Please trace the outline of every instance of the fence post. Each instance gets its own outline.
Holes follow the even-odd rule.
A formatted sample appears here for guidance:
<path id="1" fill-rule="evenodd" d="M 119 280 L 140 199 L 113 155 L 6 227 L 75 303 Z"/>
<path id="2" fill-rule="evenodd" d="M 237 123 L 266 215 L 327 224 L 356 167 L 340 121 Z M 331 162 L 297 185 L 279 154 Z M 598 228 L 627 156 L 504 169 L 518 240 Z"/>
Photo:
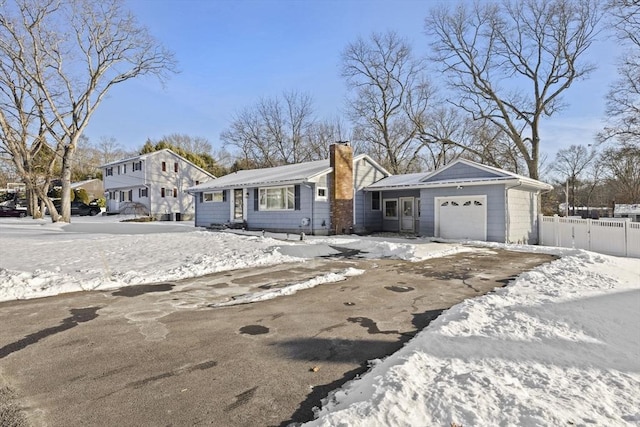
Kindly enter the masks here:
<path id="1" fill-rule="evenodd" d="M 591 251 L 592 244 L 591 243 L 591 232 L 592 220 L 589 218 L 587 218 L 587 234 L 588 246 L 588 250 Z"/>
<path id="2" fill-rule="evenodd" d="M 559 233 L 560 235 L 559 228 L 559 216 L 556 214 L 554 214 L 553 227 L 553 238 L 554 242 L 553 246 L 558 248 L 559 244 Z"/>
<path id="3" fill-rule="evenodd" d="M 624 222 L 624 233 L 625 257 L 628 257 L 629 249 L 629 235 L 628 237 L 629 231 L 629 226 L 630 220 L 628 217 Z"/>

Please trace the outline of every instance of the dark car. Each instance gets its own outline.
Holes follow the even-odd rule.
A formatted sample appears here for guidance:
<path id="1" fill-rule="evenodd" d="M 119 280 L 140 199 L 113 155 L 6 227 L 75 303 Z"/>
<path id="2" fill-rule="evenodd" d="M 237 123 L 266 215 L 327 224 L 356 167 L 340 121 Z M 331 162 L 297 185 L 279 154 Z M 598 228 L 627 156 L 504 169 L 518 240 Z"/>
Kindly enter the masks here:
<path id="1" fill-rule="evenodd" d="M 22 218 L 27 216 L 27 210 L 23 208 L 18 208 L 11 206 L 0 205 L 0 217 L 17 217 Z"/>
<path id="2" fill-rule="evenodd" d="M 99 205 L 95 202 L 91 202 L 88 204 L 86 204 L 81 201 L 71 201 L 71 215 L 86 216 L 94 216 L 100 213 L 101 209 Z M 61 205 L 60 201 L 56 200 L 54 204 L 58 213 L 61 213 Z"/>

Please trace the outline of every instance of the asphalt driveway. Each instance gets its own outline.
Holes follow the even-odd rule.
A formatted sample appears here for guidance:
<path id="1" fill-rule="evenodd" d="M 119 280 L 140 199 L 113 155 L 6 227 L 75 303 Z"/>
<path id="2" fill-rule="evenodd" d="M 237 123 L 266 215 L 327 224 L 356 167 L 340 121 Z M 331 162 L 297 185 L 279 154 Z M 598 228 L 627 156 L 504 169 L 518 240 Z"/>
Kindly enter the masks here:
<path id="1" fill-rule="evenodd" d="M 233 426 L 276 426 L 312 420 L 313 410 L 328 393 L 367 369 L 367 361 L 392 354 L 441 312 L 467 298 L 478 296 L 509 282 L 515 275 L 553 259 L 550 255 L 513 252 L 497 249 L 480 250 L 414 263 L 396 260 L 316 259 L 303 263 L 221 273 L 186 281 L 130 287 L 110 292 L 87 292 L 34 300 L 0 303 L 0 425 L 10 420 L 32 426 L 175 426 L 198 425 Z M 212 292 L 226 299 L 237 289 L 278 287 L 303 281 L 329 271 L 341 271 L 350 266 L 366 270 L 362 275 L 265 302 L 213 309 Z"/>

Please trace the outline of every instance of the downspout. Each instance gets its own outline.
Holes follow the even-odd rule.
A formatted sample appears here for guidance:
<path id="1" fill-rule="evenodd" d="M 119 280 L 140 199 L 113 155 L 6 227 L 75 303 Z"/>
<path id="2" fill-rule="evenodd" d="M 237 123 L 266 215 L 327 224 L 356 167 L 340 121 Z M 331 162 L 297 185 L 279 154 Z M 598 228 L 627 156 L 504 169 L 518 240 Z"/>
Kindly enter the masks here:
<path id="1" fill-rule="evenodd" d="M 311 208 L 310 229 L 310 234 L 315 235 L 314 225 L 315 207 L 315 203 L 316 189 L 312 185 L 302 182 L 303 185 L 311 190 Z"/>

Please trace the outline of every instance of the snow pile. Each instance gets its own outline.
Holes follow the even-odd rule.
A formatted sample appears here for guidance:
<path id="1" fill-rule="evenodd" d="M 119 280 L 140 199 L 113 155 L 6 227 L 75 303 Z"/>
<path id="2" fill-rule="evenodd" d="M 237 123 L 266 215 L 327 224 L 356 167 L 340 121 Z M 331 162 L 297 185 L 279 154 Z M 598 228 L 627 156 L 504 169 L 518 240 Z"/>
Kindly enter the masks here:
<path id="1" fill-rule="evenodd" d="M 233 298 L 232 300 L 220 303 L 211 304 L 210 307 L 222 307 L 264 301 L 276 298 L 281 296 L 292 295 L 300 290 L 309 289 L 322 284 L 331 283 L 346 280 L 347 277 L 360 275 L 364 273 L 364 270 L 352 268 L 348 268 L 341 272 L 335 273 L 330 273 L 310 279 L 301 283 L 293 284 L 277 289 L 272 289 L 248 294 Z"/>
<path id="2" fill-rule="evenodd" d="M 461 252 L 472 251 L 473 248 L 466 247 L 456 242 L 446 243 L 435 243 L 428 239 L 413 239 L 411 243 L 407 243 L 407 239 L 395 237 L 367 237 L 363 237 L 345 238 L 345 237 L 308 238 L 307 242 L 312 245 L 324 245 L 332 247 L 337 247 L 361 252 L 357 256 L 370 259 L 392 258 L 416 262 L 430 258 L 446 256 Z"/>
<path id="3" fill-rule="evenodd" d="M 439 425 L 489 426 L 498 425 L 619 425 L 640 424 L 640 274 L 639 260 L 616 258 L 575 250 L 572 255 L 523 274 L 512 285 L 485 296 L 466 301 L 447 311 L 401 350 L 383 361 L 373 361 L 371 371 L 334 393 L 319 412 L 319 418 L 306 426 L 394 426 Z"/>
<path id="4" fill-rule="evenodd" d="M 221 271 L 299 261 L 299 258 L 282 255 L 276 248 L 284 243 L 273 239 L 198 231 L 192 227 L 184 232 L 157 233 L 128 235 L 116 234 L 76 234 L 64 232 L 64 227 L 44 227 L 47 232 L 40 225 L 40 234 L 34 234 L 33 240 L 26 241 L 23 233 L 12 233 L 4 230 L 0 236 L 0 243 L 3 248 L 11 248 L 10 252 L 4 250 L 0 262 L 0 301 L 50 296 L 66 292 L 112 289 L 130 285 L 168 281 L 200 276 Z"/>

